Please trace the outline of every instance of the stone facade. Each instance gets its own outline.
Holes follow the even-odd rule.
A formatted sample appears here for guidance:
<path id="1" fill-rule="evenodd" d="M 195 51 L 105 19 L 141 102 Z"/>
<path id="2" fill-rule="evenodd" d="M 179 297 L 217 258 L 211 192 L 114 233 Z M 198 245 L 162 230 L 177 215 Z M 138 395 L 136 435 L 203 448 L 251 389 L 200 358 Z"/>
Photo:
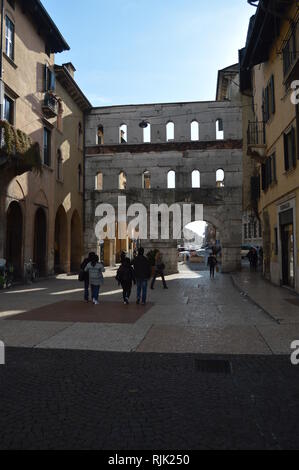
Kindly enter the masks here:
<path id="1" fill-rule="evenodd" d="M 222 268 L 224 273 L 239 268 L 240 262 L 242 204 L 242 120 L 240 103 L 236 101 L 202 102 L 107 107 L 91 109 L 86 118 L 85 209 L 85 251 L 92 249 L 99 251 L 99 242 L 95 235 L 95 210 L 98 204 L 105 202 L 117 206 L 118 195 L 126 196 L 128 205 L 132 203 L 142 203 L 148 208 L 152 203 L 204 205 L 203 219 L 213 224 L 220 233 L 222 248 Z M 148 239 L 140 241 L 146 249 L 157 248 L 163 251 L 168 273 L 177 270 L 177 240 L 163 240 L 155 241 Z M 112 264 L 117 258 L 117 241 L 111 240 L 105 244 L 104 260 Z M 200 171 L 200 188 L 192 186 L 192 171 Z M 143 127 L 144 123 L 150 124 L 150 142 L 144 142 Z M 168 188 L 168 176 L 170 171 L 175 172 L 175 188 Z M 224 181 L 217 187 L 216 174 L 219 169 L 224 171 Z M 167 139 L 167 126 L 170 122 L 174 124 L 174 134 L 171 139 Z M 196 139 L 191 132 L 191 124 L 196 121 L 200 127 Z M 126 186 L 120 190 L 119 181 L 121 172 L 126 174 Z M 150 175 L 150 188 L 144 189 L 144 174 Z M 216 123 L 220 119 L 224 135 L 218 135 Z M 101 187 L 96 189 L 95 182 L 97 174 L 101 174 Z M 121 142 L 121 128 L 126 125 L 125 141 Z M 101 145 L 96 145 L 99 128 L 101 132 Z"/>

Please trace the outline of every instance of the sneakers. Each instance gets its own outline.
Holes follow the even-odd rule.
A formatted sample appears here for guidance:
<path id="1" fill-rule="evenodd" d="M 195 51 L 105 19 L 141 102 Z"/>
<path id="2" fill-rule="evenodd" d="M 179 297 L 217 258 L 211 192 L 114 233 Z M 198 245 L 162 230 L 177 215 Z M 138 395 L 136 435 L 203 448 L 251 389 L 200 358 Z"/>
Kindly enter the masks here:
<path id="1" fill-rule="evenodd" d="M 99 303 L 96 299 L 94 302 L 94 305 L 99 305 Z"/>

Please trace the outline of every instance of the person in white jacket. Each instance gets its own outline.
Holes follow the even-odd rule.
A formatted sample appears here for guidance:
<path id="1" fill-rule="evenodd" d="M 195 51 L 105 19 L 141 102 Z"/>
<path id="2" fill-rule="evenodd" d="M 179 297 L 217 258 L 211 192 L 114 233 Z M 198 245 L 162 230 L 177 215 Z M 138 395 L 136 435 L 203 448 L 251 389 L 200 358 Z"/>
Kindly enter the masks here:
<path id="1" fill-rule="evenodd" d="M 91 260 L 87 265 L 85 269 L 86 273 L 87 271 L 89 275 L 89 282 L 91 287 L 92 295 L 92 300 L 95 305 L 99 305 L 99 295 L 100 287 L 103 285 L 104 281 L 103 273 L 105 272 L 105 269 L 103 264 L 99 262 L 99 258 L 97 255 L 93 255 L 95 256 L 92 256 Z"/>

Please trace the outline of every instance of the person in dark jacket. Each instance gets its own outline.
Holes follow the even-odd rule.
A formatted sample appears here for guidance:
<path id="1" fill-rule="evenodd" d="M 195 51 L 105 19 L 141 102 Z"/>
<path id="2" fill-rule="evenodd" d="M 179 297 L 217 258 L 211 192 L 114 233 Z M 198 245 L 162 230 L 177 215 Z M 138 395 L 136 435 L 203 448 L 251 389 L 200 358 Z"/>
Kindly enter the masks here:
<path id="1" fill-rule="evenodd" d="M 149 262 L 144 255 L 144 249 L 140 248 L 138 251 L 138 256 L 135 258 L 133 263 L 137 285 L 137 305 L 142 301 L 142 305 L 146 304 L 147 293 L 148 281 L 151 276 L 151 267 Z M 141 297 L 142 294 L 142 299 Z"/>
<path id="2" fill-rule="evenodd" d="M 86 271 L 85 270 L 86 267 L 96 255 L 94 252 L 90 252 L 87 258 L 84 259 L 80 267 L 82 272 L 83 272 L 84 290 L 84 298 L 85 302 L 89 302 L 89 273 Z"/>
<path id="3" fill-rule="evenodd" d="M 129 300 L 131 293 L 132 287 L 132 283 L 136 284 L 135 274 L 129 258 L 125 257 L 123 261 L 117 272 L 116 279 L 117 280 L 119 284 L 121 284 L 123 291 L 123 296 L 124 304 L 129 304 Z"/>
<path id="4" fill-rule="evenodd" d="M 215 268 L 217 264 L 217 258 L 215 253 L 214 251 L 209 255 L 208 260 L 208 264 L 210 268 L 210 279 L 215 278 Z"/>
<path id="5" fill-rule="evenodd" d="M 164 289 L 168 289 L 167 285 L 165 280 L 164 273 L 165 266 L 163 261 L 163 257 L 162 253 L 158 251 L 155 258 L 155 273 L 151 283 L 151 287 L 152 291 L 154 289 L 154 285 L 157 277 L 161 277 L 162 279 Z"/>

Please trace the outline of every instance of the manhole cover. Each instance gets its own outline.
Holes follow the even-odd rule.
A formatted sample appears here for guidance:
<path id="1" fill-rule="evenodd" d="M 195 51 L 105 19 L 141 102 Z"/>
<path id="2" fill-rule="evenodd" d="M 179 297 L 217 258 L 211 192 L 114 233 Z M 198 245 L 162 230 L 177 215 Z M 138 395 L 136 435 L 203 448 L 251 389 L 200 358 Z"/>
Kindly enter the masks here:
<path id="1" fill-rule="evenodd" d="M 224 374 L 228 375 L 232 374 L 232 366 L 230 361 L 226 360 L 196 360 L 195 363 L 196 368 L 199 372 L 203 373 Z"/>
<path id="2" fill-rule="evenodd" d="M 294 305 L 299 307 L 299 299 L 285 299 L 286 301 Z"/>

